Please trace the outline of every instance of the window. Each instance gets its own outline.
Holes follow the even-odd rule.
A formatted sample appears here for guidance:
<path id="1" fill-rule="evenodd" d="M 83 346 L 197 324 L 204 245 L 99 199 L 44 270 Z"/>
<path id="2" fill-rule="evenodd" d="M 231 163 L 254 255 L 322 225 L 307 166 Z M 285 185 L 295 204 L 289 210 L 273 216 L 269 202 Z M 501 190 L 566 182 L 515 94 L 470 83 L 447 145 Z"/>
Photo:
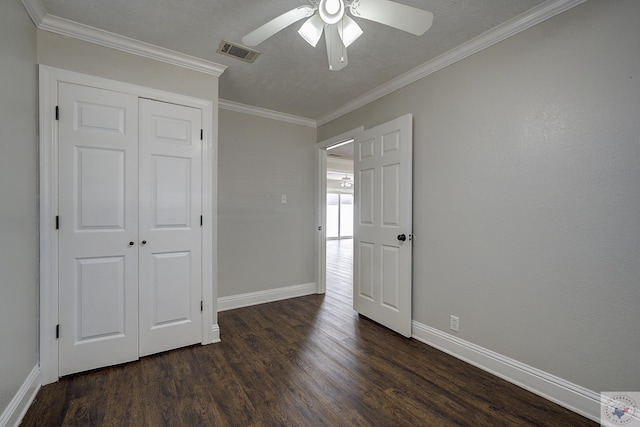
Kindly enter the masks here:
<path id="1" fill-rule="evenodd" d="M 353 235 L 353 195 L 349 194 L 327 193 L 327 239 L 351 238 Z"/>

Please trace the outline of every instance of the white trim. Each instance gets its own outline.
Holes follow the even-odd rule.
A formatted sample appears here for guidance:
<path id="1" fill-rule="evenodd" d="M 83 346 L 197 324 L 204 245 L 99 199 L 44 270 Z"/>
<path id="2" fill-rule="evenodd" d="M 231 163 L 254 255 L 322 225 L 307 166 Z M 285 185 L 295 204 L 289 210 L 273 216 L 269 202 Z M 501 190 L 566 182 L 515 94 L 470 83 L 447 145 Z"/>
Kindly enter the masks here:
<path id="1" fill-rule="evenodd" d="M 218 282 L 217 278 L 218 266 L 218 171 L 219 158 L 218 143 L 219 127 L 218 110 L 219 106 L 218 99 L 213 99 L 212 111 L 206 110 L 211 113 L 208 122 L 213 126 L 209 128 L 209 137 L 205 136 L 208 146 L 207 164 L 204 172 L 203 200 L 205 232 L 203 236 L 203 259 L 205 264 L 203 268 L 203 296 L 205 316 L 203 327 L 203 344 L 219 342 L 220 338 L 217 315 L 217 302 Z M 207 325 L 212 325 L 212 330 L 207 329 Z M 208 133 L 205 127 L 205 135 Z M 211 286 L 205 286 L 209 282 Z M 208 234 L 207 229 L 211 230 Z"/>
<path id="2" fill-rule="evenodd" d="M 271 302 L 297 297 L 304 296 L 316 293 L 316 283 L 308 283 L 304 284 L 284 287 L 273 289 L 242 294 L 218 298 L 218 311 L 223 311 Z"/>
<path id="3" fill-rule="evenodd" d="M 40 320 L 40 349 L 39 353 L 42 384 L 48 384 L 58 380 L 58 348 L 55 336 L 55 329 L 58 322 L 58 234 L 55 229 L 55 218 L 57 214 L 58 189 L 57 182 L 58 171 L 57 166 L 57 123 L 54 119 L 53 111 L 57 102 L 57 71 L 45 66 L 39 66 L 39 144 L 40 180 L 39 185 L 40 195 L 40 283 L 39 288 Z"/>
<path id="4" fill-rule="evenodd" d="M 413 320 L 412 325 L 412 338 L 427 344 L 503 379 L 597 422 L 600 420 L 600 394 L 538 369 L 469 342 Z"/>
<path id="5" fill-rule="evenodd" d="M 258 107 L 251 106 L 227 100 L 220 99 L 219 106 L 222 109 L 256 116 L 269 119 L 316 128 L 317 126 L 315 120 L 298 116 L 292 115 Z"/>
<path id="6" fill-rule="evenodd" d="M 317 126 L 321 126 L 344 115 L 372 102 L 440 70 L 504 40 L 582 3 L 587 0 L 549 0 L 502 24 L 455 48 L 448 51 L 433 59 L 347 103 L 317 120 Z"/>
<path id="7" fill-rule="evenodd" d="M 218 324 L 214 324 L 211 328 L 211 334 L 213 338 L 212 343 L 217 343 L 221 342 L 220 333 L 220 329 Z"/>
<path id="8" fill-rule="evenodd" d="M 57 90 L 59 82 L 67 82 L 127 93 L 146 98 L 197 108 L 202 111 L 202 126 L 206 137 L 203 151 L 203 226 L 202 255 L 203 259 L 202 280 L 203 313 L 202 344 L 215 343 L 216 335 L 209 325 L 217 323 L 215 302 L 217 287 L 216 263 L 217 259 L 217 153 L 218 145 L 216 108 L 218 100 L 206 100 L 64 70 L 47 66 L 39 65 L 39 104 L 40 130 L 39 147 L 40 169 L 40 368 L 42 385 L 58 381 L 58 343 L 55 337 L 55 328 L 58 322 L 58 234 L 55 228 L 55 218 L 57 214 L 58 187 L 57 152 L 57 123 L 54 119 L 54 113 L 57 102 Z"/>
<path id="9" fill-rule="evenodd" d="M 326 216 L 327 182 L 327 152 L 326 148 L 316 148 L 317 168 L 317 194 L 316 223 L 317 225 L 315 234 L 316 238 L 315 244 L 316 250 L 316 275 L 317 293 L 322 294 L 326 293 Z"/>
<path id="10" fill-rule="evenodd" d="M 154 45 L 76 22 L 48 14 L 42 4 L 40 0 L 22 0 L 24 5 L 37 28 L 114 49 L 204 73 L 220 77 L 219 76 L 226 70 L 227 66 Z"/>
<path id="11" fill-rule="evenodd" d="M 37 27 L 47 13 L 41 0 L 22 0 L 22 2 L 29 15 L 36 26 Z"/>
<path id="12" fill-rule="evenodd" d="M 0 427 L 6 427 L 13 426 L 18 427 L 21 421 L 34 399 L 41 386 L 39 378 L 39 367 L 36 365 L 29 374 L 13 398 L 0 416 Z"/>
<path id="13" fill-rule="evenodd" d="M 202 344 L 209 344 L 215 342 L 215 337 L 209 326 L 217 321 L 215 315 L 217 307 L 214 303 L 214 297 L 217 293 L 217 274 L 213 274 L 217 269 L 217 208 L 216 204 L 217 198 L 217 168 L 218 145 L 217 116 L 213 116 L 217 109 L 216 104 L 218 100 L 214 100 L 202 108 L 203 144 L 202 151 L 202 213 L 203 217 L 201 250 L 202 256 L 202 286 L 201 297 L 203 302 L 202 325 Z"/>
<path id="14" fill-rule="evenodd" d="M 337 135 L 330 138 L 316 143 L 315 146 L 320 149 L 325 149 L 328 147 L 350 139 L 354 139 L 356 134 L 363 132 L 365 127 L 360 126 L 350 130 Z"/>

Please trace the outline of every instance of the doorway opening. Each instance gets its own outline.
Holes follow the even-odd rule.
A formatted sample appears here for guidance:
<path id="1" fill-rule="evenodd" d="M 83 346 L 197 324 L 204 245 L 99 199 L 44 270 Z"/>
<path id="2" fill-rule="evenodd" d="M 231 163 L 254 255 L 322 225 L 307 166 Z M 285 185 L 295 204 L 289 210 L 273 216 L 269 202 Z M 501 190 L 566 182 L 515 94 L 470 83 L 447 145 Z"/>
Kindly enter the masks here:
<path id="1" fill-rule="evenodd" d="M 323 293 L 329 288 L 326 268 L 327 252 L 326 225 L 327 189 L 326 174 L 328 161 L 333 150 L 348 145 L 345 140 L 353 138 L 354 191 L 353 250 L 350 284 L 353 310 L 408 338 L 412 333 L 412 245 L 413 241 L 412 222 L 412 114 L 405 115 L 365 130 L 361 127 L 316 144 L 318 151 L 319 181 L 318 204 L 319 232 L 317 241 L 318 253 L 318 293 Z"/>
<path id="2" fill-rule="evenodd" d="M 335 177 L 339 179 L 337 185 L 342 190 L 341 182 L 343 178 L 351 176 L 352 180 L 352 194 L 355 187 L 355 180 L 353 176 L 353 170 L 354 160 L 353 156 L 354 148 L 354 139 L 356 135 L 364 131 L 365 127 L 361 126 L 322 141 L 316 143 L 317 163 L 317 194 L 316 217 L 317 221 L 316 248 L 316 274 L 317 294 L 326 294 L 327 273 L 327 195 L 329 191 L 327 175 L 329 158 L 332 164 L 342 163 L 342 167 L 336 170 L 341 173 Z M 353 286 L 351 278 L 347 278 L 350 290 L 352 293 Z M 341 250 L 340 260 L 345 260 L 345 251 Z M 349 277 L 353 277 L 353 267 L 348 268 Z M 341 239 L 340 242 L 347 242 L 349 239 Z M 356 207 L 354 197 L 352 207 Z M 353 264 L 350 259 L 348 264 Z"/>
<path id="3" fill-rule="evenodd" d="M 338 297 L 352 306 L 353 290 L 353 226 L 354 210 L 353 139 L 349 139 L 327 147 L 326 178 L 326 202 L 325 206 L 326 230 L 324 243 L 326 252 L 326 291 Z"/>

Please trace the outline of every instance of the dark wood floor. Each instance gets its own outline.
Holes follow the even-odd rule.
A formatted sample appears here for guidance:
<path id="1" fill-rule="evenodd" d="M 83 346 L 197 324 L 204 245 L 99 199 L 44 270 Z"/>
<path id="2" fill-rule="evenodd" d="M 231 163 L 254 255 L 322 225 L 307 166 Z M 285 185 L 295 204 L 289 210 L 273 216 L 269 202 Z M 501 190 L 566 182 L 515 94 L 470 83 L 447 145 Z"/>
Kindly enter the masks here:
<path id="1" fill-rule="evenodd" d="M 332 297 L 341 299 L 343 303 L 350 308 L 353 304 L 353 290 L 352 286 L 353 280 L 353 239 L 346 239 L 342 240 L 327 240 L 326 265 L 327 294 Z"/>
<path id="2" fill-rule="evenodd" d="M 194 346 L 144 358 L 137 362 L 63 378 L 57 383 L 43 387 L 23 420 L 22 426 L 493 426 L 593 426 L 597 424 L 417 341 L 401 337 L 356 314 L 351 308 L 350 264 L 340 268 L 332 260 L 340 254 L 351 257 L 350 241 L 339 245 L 329 242 L 327 294 L 309 296 L 219 313 L 222 343 L 205 346 Z"/>

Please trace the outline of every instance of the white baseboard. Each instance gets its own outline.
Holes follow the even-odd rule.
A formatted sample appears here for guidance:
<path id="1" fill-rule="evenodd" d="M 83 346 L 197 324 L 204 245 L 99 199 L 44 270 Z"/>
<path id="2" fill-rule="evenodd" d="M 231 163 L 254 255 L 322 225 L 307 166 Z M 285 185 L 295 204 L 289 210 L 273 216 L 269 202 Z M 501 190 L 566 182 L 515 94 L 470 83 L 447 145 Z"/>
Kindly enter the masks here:
<path id="1" fill-rule="evenodd" d="M 223 311 L 276 301 L 291 298 L 314 294 L 317 292 L 316 282 L 285 287 L 225 297 L 221 297 L 217 299 L 218 307 L 218 312 Z"/>
<path id="2" fill-rule="evenodd" d="M 600 394 L 510 358 L 415 321 L 412 321 L 412 337 L 418 340 L 510 382 L 588 418 L 596 422 L 600 422 Z"/>
<path id="3" fill-rule="evenodd" d="M 214 324 L 213 326 L 212 324 L 212 339 L 211 343 L 217 343 L 221 342 L 220 335 L 220 329 L 218 324 Z"/>
<path id="4" fill-rule="evenodd" d="M 37 393 L 41 387 L 40 378 L 40 371 L 38 366 L 36 365 L 29 374 L 16 394 L 2 414 L 0 416 L 0 427 L 17 427 L 26 413 Z"/>

